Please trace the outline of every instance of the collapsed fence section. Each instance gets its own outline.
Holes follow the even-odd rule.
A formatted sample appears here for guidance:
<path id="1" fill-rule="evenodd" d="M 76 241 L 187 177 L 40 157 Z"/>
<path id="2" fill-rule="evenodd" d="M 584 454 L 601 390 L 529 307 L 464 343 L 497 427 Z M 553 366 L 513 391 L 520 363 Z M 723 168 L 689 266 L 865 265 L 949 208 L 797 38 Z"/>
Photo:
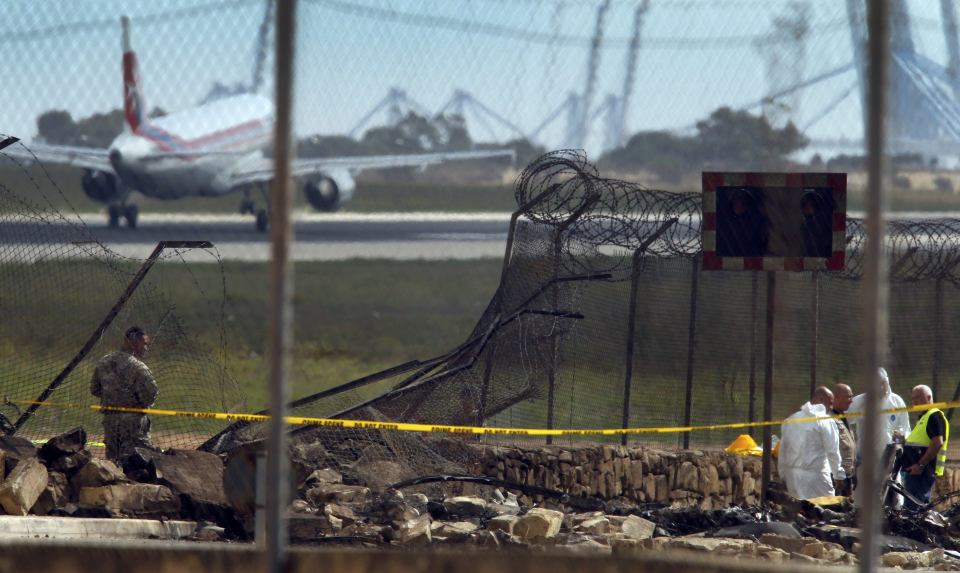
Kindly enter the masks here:
<path id="1" fill-rule="evenodd" d="M 700 263 L 700 195 L 651 191 L 632 184 L 602 178 L 580 153 L 560 152 L 544 156 L 525 170 L 517 185 L 518 210 L 512 220 L 500 286 L 467 341 L 447 354 L 372 378 L 381 388 L 379 394 L 346 409 L 336 406 L 337 388 L 295 402 L 296 415 L 484 426 L 532 428 L 663 427 L 757 421 L 763 417 L 767 274 L 760 272 L 703 271 Z M 891 259 L 891 341 L 888 366 L 894 391 L 906 397 L 914 384 L 931 384 L 938 400 L 951 400 L 960 390 L 960 358 L 944 350 L 960 341 L 953 317 L 959 308 L 956 264 L 960 259 L 960 221 L 940 220 L 893 221 L 887 250 Z M 816 385 L 850 384 L 857 394 L 862 315 L 859 298 L 864 238 L 862 220 L 851 219 L 847 231 L 847 266 L 840 272 L 783 273 L 777 283 L 772 403 L 774 418 L 784 418 L 798 409 Z M 440 464 L 465 462 L 414 437 L 398 439 L 383 431 L 301 428 L 293 430 L 303 443 L 339 444 L 339 460 L 357 460 L 373 441 L 384 458 L 410 467 L 428 459 Z M 648 434 L 628 440 L 670 447 L 724 446 L 742 431 L 733 429 L 713 432 Z M 238 442 L 258 439 L 261 430 L 252 424 L 225 432 Z M 628 442 L 626 437 L 557 439 L 566 445 L 586 441 Z M 491 442 L 530 442 L 529 437 L 485 436 Z M 341 387 L 353 392 L 358 380 Z M 351 444 L 352 454 L 343 452 L 343 443 Z M 206 447 L 227 447 L 224 440 Z"/>
<path id="2" fill-rule="evenodd" d="M 182 264 L 181 253 L 188 248 L 204 248 L 215 258 L 211 245 L 203 243 L 172 242 L 159 245 L 147 260 L 123 258 L 95 240 L 81 221 L 35 203 L 42 195 L 30 199 L 0 184 L 0 302 L 0 385 L 3 401 L 0 410 L 4 432 L 42 441 L 76 426 L 84 427 L 95 442 L 102 442 L 101 414 L 88 410 L 54 408 L 23 403 L 39 400 L 79 404 L 91 403 L 91 378 L 99 358 L 121 348 L 124 332 L 131 326 L 141 326 L 153 337 L 148 362 L 160 388 L 156 406 L 195 411 L 242 409 L 244 401 L 223 363 L 223 338 L 202 340 L 190 334 L 197 317 L 182 317 L 165 287 L 166 268 Z M 153 440 L 160 447 L 193 448 L 225 425 L 221 422 L 156 417 L 152 422 Z M 214 309 L 224 294 L 213 285 L 205 285 Z M 204 285 L 184 284 L 180 288 L 204 290 Z"/>

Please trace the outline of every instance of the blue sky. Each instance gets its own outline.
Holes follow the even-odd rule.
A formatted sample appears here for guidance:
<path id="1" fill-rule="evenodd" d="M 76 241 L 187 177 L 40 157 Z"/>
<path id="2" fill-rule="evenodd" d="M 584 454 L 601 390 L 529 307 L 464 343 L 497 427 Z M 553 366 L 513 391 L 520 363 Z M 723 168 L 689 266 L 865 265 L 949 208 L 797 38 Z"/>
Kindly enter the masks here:
<path id="1" fill-rule="evenodd" d="M 565 0 L 300 0 L 298 30 L 295 128 L 299 134 L 346 132 L 395 85 L 428 109 L 437 110 L 459 87 L 529 132 L 573 91 L 583 92 L 597 2 Z M 255 37 L 263 9 L 262 0 L 62 1 L 7 0 L 0 5 L 0 99 L 0 132 L 33 136 L 36 115 L 50 108 L 66 109 L 78 117 L 119 106 L 121 100 L 119 15 L 132 16 L 134 45 L 139 54 L 147 101 L 171 111 L 195 104 L 215 81 L 232 84 L 251 76 Z M 851 42 L 844 1 L 808 0 L 811 26 L 801 59 L 788 42 L 761 49 L 753 39 L 771 32 L 772 18 L 788 11 L 791 0 L 652 0 L 645 19 L 627 131 L 688 127 L 720 105 L 741 106 L 761 99 L 774 83 L 815 75 L 851 61 Z M 853 71 L 823 82 L 790 102 L 789 116 L 816 139 L 860 138 L 860 106 Z M 638 0 L 613 0 L 607 15 L 593 106 L 598 106 L 606 94 L 622 92 L 627 45 Z M 939 3 L 932 0 L 909 0 L 915 43 L 927 57 L 943 62 L 945 51 L 939 19 Z M 508 131 L 494 126 L 491 134 L 475 117 L 467 116 L 476 139 L 504 138 Z M 553 148 L 563 144 L 563 120 L 543 131 L 542 142 Z M 602 143 L 602 121 L 593 122 L 586 148 L 595 154 Z M 774 66 L 776 78 L 768 74 L 767 61 L 772 53 L 788 63 Z M 851 94 L 825 115 L 822 111 L 846 92 Z"/>

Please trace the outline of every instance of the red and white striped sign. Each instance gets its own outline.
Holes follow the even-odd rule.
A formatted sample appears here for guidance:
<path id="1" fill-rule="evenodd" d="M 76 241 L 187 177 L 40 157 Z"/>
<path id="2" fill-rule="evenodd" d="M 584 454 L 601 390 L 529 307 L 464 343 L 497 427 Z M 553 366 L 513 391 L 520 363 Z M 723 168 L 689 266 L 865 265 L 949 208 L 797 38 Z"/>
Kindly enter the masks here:
<path id="1" fill-rule="evenodd" d="M 843 270 L 845 261 L 846 233 L 846 173 L 767 173 L 745 172 L 703 172 L 702 177 L 703 200 L 702 204 L 703 220 L 702 228 L 703 268 L 707 270 L 826 271 Z M 803 193 L 817 192 L 826 197 L 831 197 L 833 210 L 831 219 L 832 241 L 829 245 L 829 256 L 797 256 L 793 254 L 764 252 L 762 256 L 731 256 L 729 247 L 718 252 L 718 225 L 724 225 L 724 209 L 718 210 L 718 190 L 721 195 L 728 193 L 746 192 L 762 198 L 766 194 L 782 197 L 795 192 L 798 199 Z M 775 227 L 765 213 L 758 216 L 775 232 Z M 797 215 L 799 222 L 801 216 L 798 210 Z"/>

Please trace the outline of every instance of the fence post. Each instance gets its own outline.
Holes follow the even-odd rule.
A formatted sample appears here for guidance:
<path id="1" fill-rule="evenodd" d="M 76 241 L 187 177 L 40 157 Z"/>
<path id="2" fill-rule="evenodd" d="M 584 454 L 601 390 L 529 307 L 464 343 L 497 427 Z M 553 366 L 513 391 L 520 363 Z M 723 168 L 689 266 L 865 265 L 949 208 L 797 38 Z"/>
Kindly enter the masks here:
<path id="1" fill-rule="evenodd" d="M 951 402 L 955 402 L 960 401 L 960 381 L 959 379 L 955 387 Z M 953 415 L 955 408 L 950 408 L 945 410 L 945 415 L 947 419 L 948 423 L 952 424 L 953 420 Z"/>
<path id="2" fill-rule="evenodd" d="M 628 315 L 625 365 L 624 388 L 622 411 L 622 428 L 627 429 L 629 425 L 629 418 L 633 369 L 636 322 L 637 295 L 639 278 L 638 269 L 643 250 L 637 249 L 632 256 L 630 297 Z M 627 435 L 622 433 L 621 440 L 622 445 L 627 445 Z"/>
<path id="3" fill-rule="evenodd" d="M 933 364 L 931 380 L 931 387 L 935 397 L 939 397 L 940 371 L 941 367 L 943 347 L 943 277 L 938 277 L 935 282 L 934 305 L 934 320 L 935 322 L 933 330 L 935 339 L 934 344 Z"/>
<path id="4" fill-rule="evenodd" d="M 560 270 L 562 251 L 562 237 L 569 227 L 600 200 L 600 193 L 596 193 L 584 200 L 583 204 L 562 223 L 556 229 L 554 237 L 554 260 L 553 275 L 554 283 L 551 289 L 551 311 L 558 312 L 559 292 L 557 285 Z M 547 428 L 552 430 L 556 388 L 556 374 L 559 350 L 558 346 L 557 333 L 553 332 L 551 336 L 551 361 L 548 371 Z M 546 436 L 546 445 L 552 444 L 552 436 Z"/>
<path id="5" fill-rule="evenodd" d="M 654 233 L 648 237 L 633 253 L 631 267 L 631 285 L 627 329 L 624 387 L 624 394 L 622 406 L 622 429 L 629 428 L 629 418 L 635 342 L 637 296 L 641 258 L 646 249 L 654 242 L 670 227 L 677 222 L 677 217 L 668 220 Z M 627 434 L 623 433 L 621 440 L 622 445 L 627 445 Z"/>
<path id="6" fill-rule="evenodd" d="M 759 272 L 752 272 L 751 298 L 750 315 L 751 326 L 750 335 L 750 354 L 749 377 L 748 402 L 748 419 L 751 423 L 755 421 L 756 385 L 756 369 L 758 349 L 757 344 L 757 309 L 759 282 Z"/>
<path id="7" fill-rule="evenodd" d="M 556 386 L 556 373 L 558 365 L 558 351 L 557 332 L 552 332 L 550 336 L 551 351 L 548 372 L 547 419 L 546 428 L 552 430 L 554 423 L 554 413 Z M 561 256 L 561 238 L 562 232 L 558 229 L 554 238 L 554 262 L 553 275 L 554 281 L 558 278 Z M 559 294 L 557 284 L 555 282 L 551 287 L 550 299 L 551 311 L 558 312 Z M 547 436 L 545 441 L 547 445 L 551 445 L 553 441 L 552 436 Z"/>
<path id="8" fill-rule="evenodd" d="M 812 395 L 818 384 L 817 377 L 818 348 L 819 338 L 820 293 L 820 271 L 812 271 L 813 291 L 813 298 L 812 302 L 813 318 L 813 322 L 810 363 L 810 394 Z"/>
<path id="9" fill-rule="evenodd" d="M 691 425 L 694 368 L 696 337 L 697 303 L 698 297 L 700 270 L 700 257 L 696 256 L 692 261 L 692 272 L 690 296 L 688 331 L 688 345 L 685 401 L 684 426 Z M 683 432 L 683 449 L 689 449 L 690 432 Z"/>
<path id="10" fill-rule="evenodd" d="M 267 437 L 266 500 L 266 566 L 269 573 L 281 573 L 288 568 L 288 544 L 286 510 L 288 504 L 290 465 L 285 417 L 289 394 L 288 380 L 293 342 L 292 319 L 293 280 L 290 254 L 293 237 L 291 221 L 292 188 L 291 157 L 294 152 L 292 145 L 293 72 L 296 0 L 280 0 L 276 6 L 276 117 L 274 126 L 273 153 L 274 176 L 270 198 L 270 259 L 266 347 L 270 412 Z"/>
<path id="11" fill-rule="evenodd" d="M 764 395 L 764 421 L 772 421 L 775 336 L 776 284 L 776 271 L 767 271 L 766 309 L 766 337 Z M 768 498 L 768 493 L 771 469 L 771 457 L 772 429 L 770 425 L 764 425 L 763 430 L 763 442 L 761 493 L 761 505 L 766 505 Z"/>
<path id="12" fill-rule="evenodd" d="M 508 230 L 508 234 L 503 261 L 500 280 L 497 293 L 498 315 L 503 313 L 503 295 L 502 291 L 510 261 L 518 220 L 526 207 L 527 209 L 547 195 L 542 194 L 534 200 L 522 206 L 512 214 Z M 490 382 L 493 369 L 493 360 L 497 343 L 493 341 L 485 359 L 483 384 L 481 390 L 480 404 L 478 410 L 477 426 L 481 426 L 486 417 L 486 408 Z"/>
<path id="13" fill-rule="evenodd" d="M 863 365 L 862 382 L 866 388 L 866 403 L 863 425 L 864 443 L 858 490 L 865 492 L 859 501 L 860 510 L 861 548 L 859 554 L 859 570 L 864 573 L 875 571 L 879 560 L 882 506 L 879 494 L 881 484 L 880 457 L 880 397 L 877 371 L 884 362 L 888 340 L 888 291 L 889 279 L 885 247 L 887 197 L 885 177 L 889 177 L 885 155 L 886 141 L 887 98 L 890 60 L 890 1 L 878 0 L 866 3 L 868 36 L 868 66 L 869 87 L 866 97 L 864 128 L 867 151 L 867 182 L 865 226 L 867 236 L 862 291 L 864 315 Z"/>

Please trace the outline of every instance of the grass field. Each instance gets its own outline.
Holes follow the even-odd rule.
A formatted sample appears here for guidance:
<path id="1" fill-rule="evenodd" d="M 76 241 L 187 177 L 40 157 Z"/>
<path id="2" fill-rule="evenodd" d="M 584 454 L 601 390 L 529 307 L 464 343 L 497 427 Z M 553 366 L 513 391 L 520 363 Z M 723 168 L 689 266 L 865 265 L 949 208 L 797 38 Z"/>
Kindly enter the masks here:
<path id="1" fill-rule="evenodd" d="M 500 260 L 429 262 L 409 262 L 359 260 L 327 263 L 295 264 L 293 396 L 305 395 L 414 358 L 427 358 L 447 351 L 466 339 L 496 288 L 500 270 Z M 223 269 L 226 279 L 226 298 L 223 304 L 220 267 L 213 265 L 188 265 L 169 261 L 154 268 L 146 285 L 158 287 L 183 323 L 184 331 L 208 347 L 218 347 L 222 328 L 226 347 L 225 367 L 239 385 L 248 407 L 256 409 L 266 405 L 266 364 L 262 357 L 266 332 L 267 268 L 266 264 L 226 263 Z M 58 363 L 51 355 L 75 352 L 120 291 L 112 295 L 62 291 L 63 276 L 48 269 L 43 273 L 18 272 L 18 308 L 9 308 L 0 346 L 5 365 L 0 371 L 8 371 L 15 363 L 48 364 L 54 369 Z M 62 263 L 78 289 L 95 288 L 100 275 L 80 263 Z M 120 320 L 133 320 L 137 315 L 147 326 L 158 321 L 166 306 L 133 300 L 130 305 L 144 308 Z M 69 343 L 57 338 L 57 326 L 64 317 L 75 317 L 88 325 L 76 325 L 77 336 Z M 15 317 L 32 317 L 31 329 L 18 328 Z M 155 360 L 163 358 L 164 333 L 157 341 Z M 72 348 L 55 348 L 59 343 Z"/>
<path id="2" fill-rule="evenodd" d="M 498 285 L 501 261 L 492 260 L 429 262 L 358 261 L 295 264 L 294 343 L 291 377 L 293 398 L 310 394 L 413 359 L 423 359 L 444 353 L 466 340 Z M 225 345 L 224 367 L 239 388 L 247 411 L 255 411 L 267 405 L 266 364 L 263 355 L 266 322 L 267 267 L 263 264 L 225 263 L 226 299 L 221 308 L 221 276 L 219 266 L 163 262 L 152 271 L 147 286 L 159 288 L 173 305 L 189 336 L 209 347 L 217 347 L 222 327 Z M 36 323 L 32 329 L 0 329 L 10 337 L 0 343 L 0 373 L 7 380 L 22 380 L 30 389 L 10 394 L 36 395 L 83 342 L 79 337 L 61 349 L 55 328 L 62 316 L 84 317 L 84 322 L 95 324 L 101 308 L 110 306 L 113 297 L 78 292 L 44 295 L 50 289 L 51 270 L 41 274 L 19 273 L 18 292 L 28 293 L 16 314 L 33 317 Z M 610 362 L 583 362 L 575 369 L 563 371 L 557 383 L 556 421 L 558 426 L 615 427 L 620 424 L 623 375 L 619 348 L 610 348 Z M 197 369 L 196 360 L 209 360 L 210 352 L 191 356 L 184 347 L 170 348 L 167 334 L 160 334 L 150 364 L 158 375 L 162 389 L 158 407 L 180 407 L 187 403 L 199 410 L 217 409 L 209 391 L 191 386 L 190 375 L 209 381 L 217 378 Z M 668 404 L 683 402 L 683 378 L 645 373 L 642 362 L 637 367 L 632 423 L 638 425 L 677 425 L 679 412 Z M 543 427 L 546 421 L 545 395 L 498 415 L 492 424 Z M 95 353 L 57 399 L 89 403 L 86 387 Z M 154 423 L 158 431 L 200 430 L 201 425 L 160 418 Z M 384 383 L 342 396 L 342 407 L 386 390 Z M 82 277 L 94 273 L 82 262 L 59 263 L 61 276 Z M 155 323 L 164 306 L 133 300 L 144 309 L 139 314 L 148 325 Z M 716 418 L 712 399 L 694 401 L 694 415 L 701 419 Z M 26 366 L 41 366 L 35 376 L 16 371 Z M 93 419 L 87 412 L 72 419 L 89 425 Z M 585 310 L 592 319 L 602 311 L 588 306 Z M 617 294 L 622 295 L 626 284 L 616 284 Z M 652 390 L 660 398 L 652 403 L 648 399 Z M 659 441 L 675 443 L 675 434 Z M 105 342 L 99 353 L 110 350 Z M 84 308 L 95 304 L 95 312 Z"/>
<path id="3" fill-rule="evenodd" d="M 370 260 L 296 264 L 292 397 L 304 396 L 410 360 L 428 358 L 453 349 L 468 337 L 497 287 L 501 261 L 495 259 L 475 261 L 411 262 Z M 162 386 L 158 408 L 255 411 L 267 405 L 266 366 L 263 353 L 266 325 L 267 268 L 264 264 L 226 263 L 222 275 L 219 266 L 163 262 L 153 270 L 145 286 L 164 293 L 162 304 L 136 298 L 118 323 L 141 322 L 151 329 L 172 304 L 188 339 L 168 330 L 160 334 L 149 362 Z M 32 399 L 63 367 L 109 307 L 123 283 L 106 283 L 88 264 L 73 261 L 17 269 L 0 267 L 0 282 L 8 291 L 0 300 L 0 375 L 4 397 Z M 623 309 L 628 283 L 599 285 L 579 306 L 586 318 L 578 324 L 576 338 L 566 342 L 556 388 L 555 427 L 620 427 L 623 390 Z M 688 272 L 681 271 L 656 273 L 657 280 L 644 284 L 638 312 L 641 339 L 635 354 L 630 426 L 678 426 L 684 421 Z M 742 277 L 712 275 L 703 278 L 690 419 L 696 424 L 746 421 L 748 409 L 747 342 L 729 336 L 730 331 L 744 333 L 743 298 Z M 804 315 L 808 299 L 797 276 L 783 281 L 773 416 L 786 417 L 806 399 L 809 386 L 809 317 Z M 930 383 L 932 286 L 898 285 L 892 292 L 893 313 L 892 374 L 901 396 L 915 383 Z M 823 285 L 819 358 L 821 383 L 855 382 L 858 320 L 854 282 Z M 53 398 L 84 405 L 92 401 L 87 385 L 95 359 L 116 345 L 117 332 L 106 338 Z M 542 393 L 495 416 L 489 425 L 520 427 L 546 426 L 546 396 Z M 64 412 L 47 409 L 37 419 L 41 428 L 98 427 L 98 415 L 89 411 Z M 221 426 L 201 420 L 157 418 L 154 429 L 169 436 L 209 435 Z M 394 379 L 325 402 L 325 415 L 387 390 Z M 545 387 L 545 372 L 517 362 L 496 373 L 506 384 L 520 383 L 531 374 Z M 218 384 L 221 365 L 238 387 L 243 402 L 219 403 L 217 387 L 198 387 L 198 383 Z M 950 353 L 943 358 L 941 394 L 952 393 L 960 363 Z M 692 444 L 727 444 L 741 430 L 695 433 Z M 631 439 L 672 447 L 682 442 L 682 434 L 666 433 Z M 960 310 L 956 289 L 946 289 L 945 313 L 954 317 Z M 762 411 L 762 359 L 757 372 L 756 416 Z M 957 336 L 947 320 L 944 348 L 953 348 Z M 584 441 L 614 443 L 620 439 L 590 437 Z M 226 300 L 220 295 L 226 277 Z M 225 352 L 218 355 L 222 335 Z M 566 438 L 555 443 L 577 443 Z"/>
<path id="4" fill-rule="evenodd" d="M 499 260 L 429 262 L 358 261 L 333 263 L 309 263 L 295 265 L 294 331 L 295 335 L 293 382 L 294 396 L 310 393 L 413 359 L 428 358 L 450 350 L 465 340 L 486 306 L 497 286 L 501 264 Z M 231 285 L 228 295 L 228 341 L 238 379 L 253 406 L 265 403 L 263 361 L 256 355 L 264 345 L 267 278 L 265 265 L 231 265 L 226 268 Z M 181 265 L 166 278 L 172 285 L 185 285 L 187 268 Z M 190 293 L 182 286 L 179 295 L 187 299 Z M 203 304 L 199 297 L 194 299 L 195 307 Z"/>

